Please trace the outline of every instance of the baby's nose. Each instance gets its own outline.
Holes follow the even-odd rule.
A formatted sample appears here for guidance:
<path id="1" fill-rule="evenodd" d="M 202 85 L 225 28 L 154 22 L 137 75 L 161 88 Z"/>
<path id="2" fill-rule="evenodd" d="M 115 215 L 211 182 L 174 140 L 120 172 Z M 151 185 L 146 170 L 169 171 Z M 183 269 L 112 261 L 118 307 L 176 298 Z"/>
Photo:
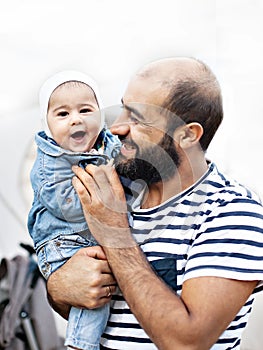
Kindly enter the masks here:
<path id="1" fill-rule="evenodd" d="M 74 125 L 79 124 L 83 122 L 83 120 L 80 114 L 75 112 L 74 111 L 71 115 L 71 120 L 70 118 L 71 125 Z"/>

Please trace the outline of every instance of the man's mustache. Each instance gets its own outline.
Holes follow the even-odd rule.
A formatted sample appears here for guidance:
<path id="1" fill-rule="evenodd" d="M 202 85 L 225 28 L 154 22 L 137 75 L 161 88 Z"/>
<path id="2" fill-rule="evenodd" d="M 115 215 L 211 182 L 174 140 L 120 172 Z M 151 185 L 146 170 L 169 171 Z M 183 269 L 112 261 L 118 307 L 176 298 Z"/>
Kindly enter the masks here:
<path id="1" fill-rule="evenodd" d="M 125 137 L 121 137 L 119 136 L 120 141 L 125 145 L 126 145 L 130 146 L 134 148 L 138 151 L 139 149 L 136 143 L 130 139 L 129 139 L 124 136 Z"/>

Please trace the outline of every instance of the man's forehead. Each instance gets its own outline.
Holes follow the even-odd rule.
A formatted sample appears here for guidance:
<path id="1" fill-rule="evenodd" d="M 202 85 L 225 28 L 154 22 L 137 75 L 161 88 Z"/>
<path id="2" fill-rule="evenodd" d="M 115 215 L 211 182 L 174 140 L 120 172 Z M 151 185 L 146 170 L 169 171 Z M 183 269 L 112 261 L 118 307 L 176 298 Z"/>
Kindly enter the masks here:
<path id="1" fill-rule="evenodd" d="M 171 89 L 171 85 L 169 81 L 163 81 L 159 79 L 152 77 L 146 77 L 135 75 L 130 81 L 123 96 L 124 103 L 132 103 L 137 102 L 135 103 L 150 104 L 160 106 L 162 106 L 165 99 L 168 95 Z"/>
<path id="2" fill-rule="evenodd" d="M 197 76 L 198 77 L 203 66 L 200 62 L 195 59 L 187 57 L 173 57 L 169 58 L 166 58 L 155 61 L 148 64 L 143 67 L 134 75 L 133 79 L 138 79 L 153 84 L 160 89 L 165 89 L 170 90 L 175 87 L 178 81 L 184 80 L 193 77 Z"/>
<path id="3" fill-rule="evenodd" d="M 130 80 L 123 96 L 123 103 L 125 104 L 136 103 L 144 105 L 149 105 L 161 107 L 166 105 L 166 99 L 170 96 L 171 92 L 175 87 L 178 81 L 179 80 L 189 73 L 189 68 L 193 66 L 193 60 L 180 58 L 178 59 L 165 59 L 148 64 L 135 74 L 133 76 Z"/>

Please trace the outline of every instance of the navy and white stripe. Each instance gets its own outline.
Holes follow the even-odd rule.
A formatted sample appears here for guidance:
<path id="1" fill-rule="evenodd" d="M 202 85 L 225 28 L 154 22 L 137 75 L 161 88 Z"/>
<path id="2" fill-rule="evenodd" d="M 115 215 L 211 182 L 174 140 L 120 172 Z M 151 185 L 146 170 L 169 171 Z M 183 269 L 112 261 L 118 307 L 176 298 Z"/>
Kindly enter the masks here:
<path id="1" fill-rule="evenodd" d="M 130 222 L 132 226 L 133 234 L 150 262 L 160 259 L 172 258 L 176 260 L 176 276 L 177 282 L 176 293 L 180 295 L 184 281 L 201 276 L 212 276 L 242 280 L 256 280 L 260 281 L 255 291 L 262 289 L 263 271 L 263 208 L 258 197 L 243 186 L 219 173 L 215 165 L 211 163 L 208 171 L 197 183 L 179 195 L 174 197 L 157 207 L 148 210 L 136 208 L 139 197 L 128 204 L 134 209 L 130 214 Z M 130 311 L 120 292 L 113 296 L 111 307 L 111 315 L 101 343 L 102 349 L 137 350 L 150 350 L 157 349 L 151 342 Z M 211 349 L 215 350 L 240 349 L 240 338 L 248 319 L 253 301 L 252 294 L 233 321 Z"/>

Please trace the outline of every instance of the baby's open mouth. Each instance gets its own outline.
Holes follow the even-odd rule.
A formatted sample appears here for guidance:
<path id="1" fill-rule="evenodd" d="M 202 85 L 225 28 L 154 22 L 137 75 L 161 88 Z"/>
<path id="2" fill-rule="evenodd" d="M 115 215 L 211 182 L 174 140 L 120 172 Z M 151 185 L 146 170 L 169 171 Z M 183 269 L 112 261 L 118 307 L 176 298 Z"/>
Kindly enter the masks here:
<path id="1" fill-rule="evenodd" d="M 80 139 L 84 137 L 86 133 L 83 131 L 78 131 L 74 133 L 70 136 L 73 138 L 77 140 L 78 139 Z"/>

